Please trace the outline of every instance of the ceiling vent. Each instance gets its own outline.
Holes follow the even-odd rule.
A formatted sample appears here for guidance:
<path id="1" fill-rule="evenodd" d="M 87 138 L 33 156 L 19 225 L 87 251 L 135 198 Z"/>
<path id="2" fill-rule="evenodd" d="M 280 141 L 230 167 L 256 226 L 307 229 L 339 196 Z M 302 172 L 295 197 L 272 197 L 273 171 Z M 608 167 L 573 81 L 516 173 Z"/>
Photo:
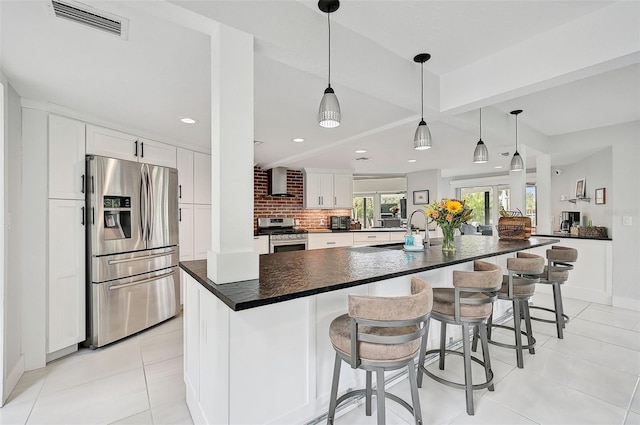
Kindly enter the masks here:
<path id="1" fill-rule="evenodd" d="M 68 0 L 64 1 L 52 0 L 51 3 L 53 11 L 56 17 L 68 20 L 114 35 L 123 39 L 127 39 L 128 31 L 128 19 L 117 16 L 91 7 L 84 4 Z"/>

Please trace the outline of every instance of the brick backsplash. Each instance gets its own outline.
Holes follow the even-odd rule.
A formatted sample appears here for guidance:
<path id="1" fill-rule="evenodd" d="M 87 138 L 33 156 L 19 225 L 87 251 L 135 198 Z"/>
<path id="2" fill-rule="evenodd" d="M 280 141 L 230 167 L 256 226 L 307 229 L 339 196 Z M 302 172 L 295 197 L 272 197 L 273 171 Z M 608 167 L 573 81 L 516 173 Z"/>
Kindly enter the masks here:
<path id="1" fill-rule="evenodd" d="M 270 217 L 287 218 L 292 218 L 300 220 L 300 227 L 306 229 L 315 229 L 322 228 L 320 220 L 325 219 L 325 228 L 328 224 L 328 217 L 335 215 L 351 215 L 351 209 L 337 209 L 329 210 L 307 209 L 303 209 L 303 175 L 302 171 L 292 170 L 287 170 L 287 192 L 296 196 L 289 198 L 284 198 L 272 197 L 268 195 L 268 180 L 267 171 L 258 167 L 254 167 L 254 232 L 257 231 L 257 219 Z"/>

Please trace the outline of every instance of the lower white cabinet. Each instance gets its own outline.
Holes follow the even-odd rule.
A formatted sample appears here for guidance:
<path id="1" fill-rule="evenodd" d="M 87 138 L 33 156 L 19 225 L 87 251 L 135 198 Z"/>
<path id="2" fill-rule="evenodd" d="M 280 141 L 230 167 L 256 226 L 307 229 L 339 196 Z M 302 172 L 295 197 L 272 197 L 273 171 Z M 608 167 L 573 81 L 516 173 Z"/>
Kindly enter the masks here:
<path id="1" fill-rule="evenodd" d="M 212 238 L 211 234 L 212 230 L 211 225 L 211 205 L 206 205 L 194 204 L 194 220 L 193 224 L 194 232 L 194 260 L 207 259 L 207 252 L 211 249 L 212 243 Z"/>
<path id="2" fill-rule="evenodd" d="M 258 236 L 254 236 L 254 250 L 260 254 L 268 254 L 269 252 L 269 236 L 267 235 L 262 235 Z"/>
<path id="3" fill-rule="evenodd" d="M 180 261 L 189 261 L 195 259 L 194 248 L 194 204 L 179 204 L 179 233 L 180 255 Z"/>
<path id="4" fill-rule="evenodd" d="M 371 245 L 388 243 L 390 241 L 390 237 L 389 232 L 354 232 L 353 237 L 353 245 Z"/>
<path id="5" fill-rule="evenodd" d="M 66 200 L 50 199 L 49 204 L 49 267 L 48 298 L 48 335 L 47 350 L 48 354 L 73 345 L 85 340 L 85 255 L 84 200 Z"/>
<path id="6" fill-rule="evenodd" d="M 329 233 L 312 233 L 308 234 L 308 249 L 316 249 L 340 247 L 347 247 L 353 245 L 353 238 L 350 232 L 339 233 L 335 232 Z"/>

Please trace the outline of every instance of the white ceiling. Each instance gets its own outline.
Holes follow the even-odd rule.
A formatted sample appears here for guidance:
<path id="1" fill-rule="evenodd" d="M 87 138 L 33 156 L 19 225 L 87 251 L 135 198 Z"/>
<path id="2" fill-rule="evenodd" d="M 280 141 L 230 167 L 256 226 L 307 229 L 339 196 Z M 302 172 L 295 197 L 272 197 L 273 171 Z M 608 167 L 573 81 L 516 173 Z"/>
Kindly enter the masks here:
<path id="1" fill-rule="evenodd" d="M 255 162 L 261 166 L 352 168 L 358 174 L 400 174 L 439 167 L 445 176 L 495 173 L 497 164 L 507 167 L 511 157 L 498 155 L 499 151 L 513 153 L 514 121 L 509 110 L 524 109 L 519 118 L 519 143 L 540 148 L 551 136 L 640 119 L 640 36 L 627 28 L 640 25 L 640 3 L 603 1 L 343 1 L 339 10 L 332 15 L 332 84 L 341 103 L 343 123 L 336 129 L 319 128 L 315 118 L 327 77 L 327 20 L 314 1 L 83 1 L 95 8 L 127 18 L 130 30 L 127 41 L 53 16 L 47 0 L 22 1 L 2 0 L 0 4 L 0 67 L 21 97 L 51 104 L 93 122 L 207 152 L 211 133 L 209 36 L 200 31 L 211 19 L 255 35 L 255 139 L 264 143 L 255 146 Z M 413 134 L 420 117 L 420 68 L 411 58 L 422 51 L 433 55 L 425 65 L 425 117 L 433 136 L 433 149 L 419 152 L 412 149 Z M 483 139 L 489 148 L 491 161 L 481 165 L 470 162 L 478 136 L 478 107 L 483 107 Z M 199 119 L 192 127 L 177 121 L 182 115 Z M 501 64 L 483 78 L 488 63 Z M 566 162 L 566 158 L 552 157 L 552 165 Z M 293 137 L 305 137 L 305 143 L 292 143 Z M 608 36 L 591 39 L 600 31 Z M 360 148 L 368 150 L 364 155 L 353 151 Z M 465 86 L 462 95 L 454 90 Z M 533 155 L 527 165 L 536 164 Z"/>

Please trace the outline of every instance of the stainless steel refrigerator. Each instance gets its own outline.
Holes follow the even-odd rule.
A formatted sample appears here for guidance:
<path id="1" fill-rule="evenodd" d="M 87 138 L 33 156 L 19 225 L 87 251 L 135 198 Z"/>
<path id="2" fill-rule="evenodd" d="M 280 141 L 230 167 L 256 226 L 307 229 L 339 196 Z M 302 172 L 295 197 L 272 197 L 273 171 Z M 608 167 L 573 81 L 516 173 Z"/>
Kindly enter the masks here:
<path id="1" fill-rule="evenodd" d="M 177 169 L 90 155 L 86 159 L 86 180 L 87 260 L 88 332 L 87 345 L 96 348 L 136 333 L 172 317 L 179 312 L 178 181 Z"/>

